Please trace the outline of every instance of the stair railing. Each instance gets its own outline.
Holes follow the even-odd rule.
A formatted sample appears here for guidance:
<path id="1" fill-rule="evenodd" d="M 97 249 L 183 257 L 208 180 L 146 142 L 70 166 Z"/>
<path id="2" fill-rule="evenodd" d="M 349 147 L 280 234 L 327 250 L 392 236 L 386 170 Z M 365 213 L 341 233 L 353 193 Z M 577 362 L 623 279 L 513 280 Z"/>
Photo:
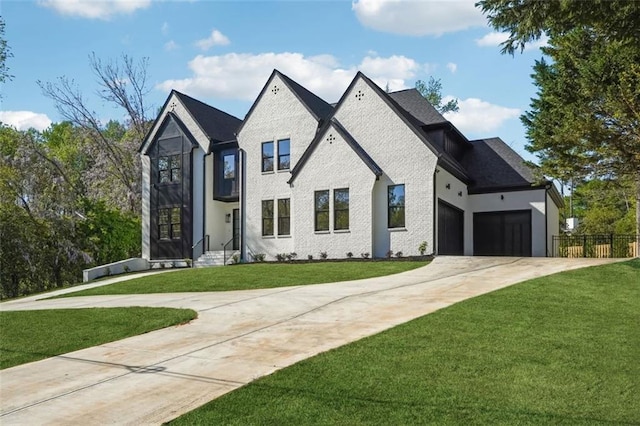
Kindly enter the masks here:
<path id="1" fill-rule="evenodd" d="M 231 244 L 234 242 L 235 238 L 231 238 L 228 242 L 224 244 L 223 251 L 223 259 L 224 263 L 223 263 L 226 267 L 228 259 L 227 256 L 227 251 L 229 244 Z M 234 251 L 233 248 L 230 252 L 230 257 L 233 252 Z"/>

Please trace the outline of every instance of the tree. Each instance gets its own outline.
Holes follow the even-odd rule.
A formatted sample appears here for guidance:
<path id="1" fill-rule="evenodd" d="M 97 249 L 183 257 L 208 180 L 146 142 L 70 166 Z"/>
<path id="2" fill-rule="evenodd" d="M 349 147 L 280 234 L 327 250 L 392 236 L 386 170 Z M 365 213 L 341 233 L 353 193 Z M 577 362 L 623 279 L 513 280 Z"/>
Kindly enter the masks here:
<path id="1" fill-rule="evenodd" d="M 9 74 L 9 69 L 6 64 L 7 59 L 13 56 L 5 38 L 5 23 L 4 18 L 0 15 L 0 83 L 3 83 L 13 78 L 13 76 Z M 3 96 L 0 92 L 0 98 Z"/>
<path id="2" fill-rule="evenodd" d="M 442 114 L 449 112 L 457 112 L 459 109 L 457 99 L 453 99 L 443 104 L 442 101 L 442 85 L 439 78 L 437 80 L 431 76 L 426 84 L 423 80 L 416 80 L 415 87 L 419 92 L 425 98 Z"/>
<path id="3" fill-rule="evenodd" d="M 488 18 L 489 22 L 496 30 L 509 33 L 509 38 L 502 44 L 502 52 L 512 54 L 517 50 L 522 51 L 528 42 L 540 39 L 545 33 L 551 36 L 566 34 L 576 28 L 591 28 L 596 32 L 605 36 L 608 40 L 637 45 L 640 40 L 640 2 L 633 0 L 620 1 L 604 0 L 591 0 L 587 2 L 574 0 L 480 0 L 476 4 Z"/>
<path id="4" fill-rule="evenodd" d="M 104 124 L 90 108 L 81 91 L 74 81 L 64 77 L 58 78 L 57 82 L 38 82 L 44 94 L 55 102 L 56 108 L 63 118 L 84 131 L 86 139 L 92 148 L 92 156 L 98 161 L 96 170 L 99 174 L 94 181 L 100 183 L 104 191 L 118 198 L 115 202 L 119 207 L 137 213 L 140 207 L 140 165 L 136 150 L 150 126 L 149 111 L 145 103 L 145 98 L 148 93 L 147 82 L 147 74 L 148 60 L 144 59 L 136 63 L 131 57 L 124 55 L 118 60 L 104 62 L 92 54 L 89 59 L 90 65 L 98 80 L 99 89 L 97 93 L 99 98 L 124 110 L 128 120 L 122 125 L 114 121 Z"/>
<path id="5" fill-rule="evenodd" d="M 532 99 L 531 110 L 521 117 L 527 129 L 528 150 L 537 154 L 544 172 L 563 181 L 583 178 L 617 180 L 629 179 L 635 182 L 636 200 L 636 232 L 640 233 L 640 52 L 639 34 L 640 2 L 615 2 L 596 0 L 592 2 L 576 2 L 561 0 L 542 2 L 535 1 L 486 0 L 478 3 L 496 29 L 510 31 L 510 38 L 503 45 L 503 52 L 511 53 L 545 33 L 549 35 L 549 46 L 541 50 L 551 61 L 543 59 L 536 62 L 532 76 L 538 89 L 536 98 Z"/>

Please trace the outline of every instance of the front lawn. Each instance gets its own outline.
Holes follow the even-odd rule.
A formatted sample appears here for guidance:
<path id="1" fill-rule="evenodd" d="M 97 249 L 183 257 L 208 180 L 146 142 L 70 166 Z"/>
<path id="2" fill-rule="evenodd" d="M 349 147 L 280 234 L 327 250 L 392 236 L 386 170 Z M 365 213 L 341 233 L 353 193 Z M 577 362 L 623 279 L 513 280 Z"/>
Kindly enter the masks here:
<path id="1" fill-rule="evenodd" d="M 251 383 L 177 419 L 173 424 L 349 424 L 578 424 L 639 424 L 640 418 L 640 260 L 566 272 L 533 280 L 465 301 L 379 334 L 319 355 Z"/>
<path id="2" fill-rule="evenodd" d="M 0 311 L 0 369 L 6 368 L 98 345 L 174 325 L 185 323 L 197 317 L 197 312 L 187 309 L 132 307 L 128 308 L 106 308 L 21 311 Z"/>
<path id="3" fill-rule="evenodd" d="M 159 274 L 66 294 L 56 297 L 65 297 L 116 294 L 142 294 L 155 293 L 223 291 L 267 288 L 346 281 L 396 274 L 427 265 L 426 261 L 395 261 L 344 262 L 290 263 L 266 263 L 246 264 L 223 267 L 187 269 L 166 274 Z"/>

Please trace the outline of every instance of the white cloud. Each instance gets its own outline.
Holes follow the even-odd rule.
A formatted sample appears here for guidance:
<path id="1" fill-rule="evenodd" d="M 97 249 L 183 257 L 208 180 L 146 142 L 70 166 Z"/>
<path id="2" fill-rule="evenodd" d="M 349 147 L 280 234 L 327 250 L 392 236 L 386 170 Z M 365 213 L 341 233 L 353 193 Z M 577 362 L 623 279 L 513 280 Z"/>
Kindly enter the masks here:
<path id="1" fill-rule="evenodd" d="M 165 21 L 162 26 L 161 29 L 161 33 L 166 36 L 169 32 L 169 26 L 168 22 Z"/>
<path id="2" fill-rule="evenodd" d="M 199 40 L 196 42 L 196 46 L 203 50 L 207 50 L 214 46 L 219 45 L 227 45 L 231 42 L 228 38 L 219 31 L 214 29 L 211 34 L 208 38 Z"/>
<path id="3" fill-rule="evenodd" d="M 461 31 L 473 27 L 486 25 L 486 20 L 481 11 L 474 5 L 476 0 L 355 0 L 352 4 L 352 8 L 361 24 L 378 31 L 407 35 L 418 36 L 428 35 L 439 36 L 445 33 Z"/>
<path id="4" fill-rule="evenodd" d="M 174 40 L 170 40 L 164 44 L 164 50 L 166 51 L 170 51 L 178 49 L 180 47 Z"/>
<path id="5" fill-rule="evenodd" d="M 475 40 L 476 44 L 481 47 L 498 47 L 502 43 L 506 41 L 509 37 L 509 33 L 494 32 L 490 32 L 480 38 Z M 526 44 L 524 50 L 527 51 L 536 49 L 547 46 L 549 40 L 546 35 L 542 35 L 540 39 Z"/>
<path id="6" fill-rule="evenodd" d="M 456 126 L 460 130 L 464 133 L 481 133 L 493 131 L 497 129 L 506 121 L 518 117 L 521 113 L 520 109 L 514 108 L 510 108 L 492 104 L 477 98 L 469 98 L 462 100 L 458 100 L 459 111 L 447 113 L 443 115 Z M 443 99 L 443 104 L 454 98 L 448 96 Z"/>
<path id="7" fill-rule="evenodd" d="M 446 64 L 447 69 L 452 73 L 455 73 L 457 70 L 457 64 L 450 62 Z"/>
<path id="8" fill-rule="evenodd" d="M 336 58 L 330 55 L 322 55 L 306 57 L 300 53 L 285 52 L 281 53 L 243 54 L 233 53 L 217 56 L 207 56 L 199 55 L 189 62 L 189 67 L 194 74 L 191 78 L 168 80 L 158 84 L 156 88 L 167 92 L 174 89 L 184 92 L 196 97 L 215 97 L 233 99 L 254 100 L 273 69 L 277 69 L 327 101 L 337 101 L 359 69 L 384 89 L 388 83 L 390 91 L 407 88 L 406 80 L 413 80 L 416 74 L 424 68 L 413 59 L 398 55 L 386 58 L 366 56 L 358 66 L 341 67 Z"/>
<path id="9" fill-rule="evenodd" d="M 63 15 L 74 16 L 83 18 L 108 20 L 115 15 L 122 14 L 131 14 L 137 10 L 146 8 L 151 5 L 151 0 L 55 0 L 40 0 L 38 3 L 42 6 L 50 8 Z"/>
<path id="10" fill-rule="evenodd" d="M 37 113 L 29 111 L 0 111 L 0 121 L 19 130 L 27 130 L 31 128 L 41 131 L 46 129 L 53 123 L 46 114 Z"/>

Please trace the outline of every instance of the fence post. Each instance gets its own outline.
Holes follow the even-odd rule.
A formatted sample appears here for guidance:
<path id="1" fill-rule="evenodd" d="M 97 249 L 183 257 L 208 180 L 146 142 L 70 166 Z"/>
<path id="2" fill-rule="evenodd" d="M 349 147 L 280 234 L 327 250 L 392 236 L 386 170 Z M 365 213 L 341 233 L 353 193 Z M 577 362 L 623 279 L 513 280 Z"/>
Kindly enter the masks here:
<path id="1" fill-rule="evenodd" d="M 585 235 L 583 235 L 583 257 L 587 257 L 587 236 Z"/>
<path id="2" fill-rule="evenodd" d="M 613 249 L 614 251 L 614 236 L 612 232 L 610 235 L 610 258 L 613 258 L 614 256 Z"/>

